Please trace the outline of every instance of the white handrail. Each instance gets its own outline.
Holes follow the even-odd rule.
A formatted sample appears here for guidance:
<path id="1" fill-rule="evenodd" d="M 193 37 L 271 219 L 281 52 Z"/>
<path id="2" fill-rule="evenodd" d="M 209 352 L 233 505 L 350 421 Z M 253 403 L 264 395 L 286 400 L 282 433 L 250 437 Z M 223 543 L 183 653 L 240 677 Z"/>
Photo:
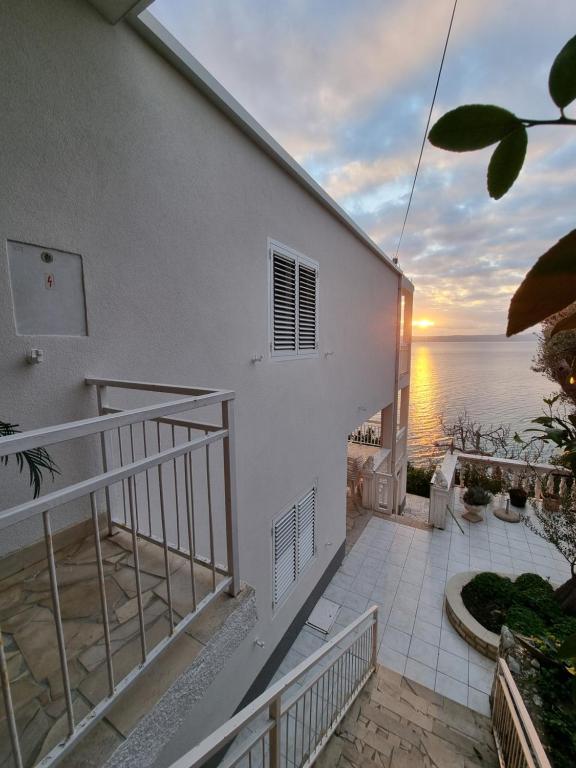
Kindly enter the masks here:
<path id="1" fill-rule="evenodd" d="M 228 431 L 222 429 L 217 432 L 212 432 L 207 436 L 190 441 L 148 457 L 66 487 L 0 512 L 0 530 L 26 519 L 34 515 L 80 498 L 172 460 L 188 454 L 192 451 L 222 439 L 228 435 Z"/>
<path id="2" fill-rule="evenodd" d="M 210 394 L 185 398 L 156 405 L 150 405 L 61 424 L 28 431 L 0 438 L 0 457 L 23 451 L 46 446 L 103 432 L 145 420 L 151 420 L 170 414 L 183 412 L 233 399 L 233 393 L 216 391 Z"/>
<path id="3" fill-rule="evenodd" d="M 171 768 L 199 768 L 211 757 L 221 750 L 251 722 L 274 703 L 278 702 L 278 715 L 286 714 L 287 710 L 282 708 L 281 697 L 296 682 L 323 659 L 341 643 L 352 635 L 361 626 L 371 619 L 370 627 L 372 632 L 371 642 L 370 675 L 376 666 L 376 645 L 378 614 L 378 606 L 372 606 L 324 646 L 316 651 L 229 720 L 217 729 L 200 743 L 172 764 Z M 334 659 L 331 666 L 335 665 L 347 652 L 353 643 L 351 643 Z M 319 681 L 316 676 L 307 686 L 301 697 Z M 272 726 L 268 724 L 259 735 L 260 739 L 270 731 Z"/>

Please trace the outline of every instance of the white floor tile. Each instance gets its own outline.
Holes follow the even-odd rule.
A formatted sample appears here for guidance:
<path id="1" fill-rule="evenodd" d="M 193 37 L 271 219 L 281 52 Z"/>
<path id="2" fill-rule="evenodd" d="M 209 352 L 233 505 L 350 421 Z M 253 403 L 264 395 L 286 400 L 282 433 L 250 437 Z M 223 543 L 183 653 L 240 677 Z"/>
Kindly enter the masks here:
<path id="1" fill-rule="evenodd" d="M 413 636 L 433 645 L 438 646 L 440 641 L 441 629 L 434 625 L 417 618 L 416 617 L 413 630 Z"/>
<path id="2" fill-rule="evenodd" d="M 468 661 L 460 657 L 450 653 L 440 648 L 438 658 L 437 667 L 438 671 L 455 679 L 464 684 L 468 685 Z"/>
<path id="3" fill-rule="evenodd" d="M 411 640 L 411 635 L 388 625 L 384 631 L 382 637 L 382 645 L 407 656 Z"/>
<path id="4" fill-rule="evenodd" d="M 494 676 L 494 672 L 483 667 L 469 662 L 468 681 L 469 686 L 483 692 L 488 695 L 491 691 Z"/>
<path id="5" fill-rule="evenodd" d="M 491 713 L 489 695 L 470 687 L 468 689 L 468 699 L 467 706 L 472 709 L 484 715 L 489 717 Z"/>
<path id="6" fill-rule="evenodd" d="M 406 656 L 391 649 L 387 648 L 382 644 L 377 654 L 378 662 L 384 666 L 397 672 L 400 674 L 404 674 L 406 663 Z"/>
<path id="7" fill-rule="evenodd" d="M 409 658 L 411 658 L 433 668 L 436 668 L 438 659 L 438 647 L 427 642 L 417 637 L 412 636 L 408 653 Z"/>
<path id="8" fill-rule="evenodd" d="M 432 690 L 434 690 L 436 676 L 436 670 L 409 657 L 406 661 L 405 669 L 404 673 L 407 678 L 416 682 Z"/>
<path id="9" fill-rule="evenodd" d="M 468 703 L 468 686 L 438 671 L 436 675 L 435 688 L 436 692 L 462 704 L 467 707 Z"/>

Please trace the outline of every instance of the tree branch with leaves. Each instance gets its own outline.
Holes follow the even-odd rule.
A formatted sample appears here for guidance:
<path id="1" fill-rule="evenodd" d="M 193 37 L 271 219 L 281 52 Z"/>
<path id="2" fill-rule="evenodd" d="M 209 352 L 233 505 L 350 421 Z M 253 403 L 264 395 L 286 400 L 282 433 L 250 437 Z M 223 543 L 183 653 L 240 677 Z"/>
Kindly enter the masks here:
<path id="1" fill-rule="evenodd" d="M 516 181 L 524 162 L 528 144 L 528 130 L 541 125 L 576 127 L 576 120 L 566 116 L 565 109 L 576 100 L 576 36 L 569 40 L 556 57 L 550 70 L 548 83 L 549 93 L 561 116 L 555 119 L 538 119 L 518 117 L 508 110 L 495 105 L 475 104 L 461 106 L 447 113 L 437 121 L 429 132 L 428 139 L 435 146 L 452 152 L 463 152 L 479 150 L 497 144 L 487 170 L 487 185 L 490 196 L 497 200 L 504 196 Z M 568 233 L 540 257 L 528 273 L 512 298 L 509 309 L 507 335 L 514 335 L 542 321 L 576 301 L 576 229 Z M 559 321 L 553 329 L 552 334 L 576 328 L 576 311 Z"/>

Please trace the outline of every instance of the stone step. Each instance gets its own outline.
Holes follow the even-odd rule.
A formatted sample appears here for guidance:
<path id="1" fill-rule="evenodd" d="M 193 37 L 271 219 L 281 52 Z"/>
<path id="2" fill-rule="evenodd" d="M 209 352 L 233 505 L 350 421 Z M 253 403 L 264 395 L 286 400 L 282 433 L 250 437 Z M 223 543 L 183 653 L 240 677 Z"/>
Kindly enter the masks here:
<path id="1" fill-rule="evenodd" d="M 386 768 L 497 768 L 498 760 L 492 735 L 490 719 L 412 681 L 382 666 L 378 666 L 377 670 L 367 683 L 316 763 L 317 768 L 362 768 L 377 765 Z"/>

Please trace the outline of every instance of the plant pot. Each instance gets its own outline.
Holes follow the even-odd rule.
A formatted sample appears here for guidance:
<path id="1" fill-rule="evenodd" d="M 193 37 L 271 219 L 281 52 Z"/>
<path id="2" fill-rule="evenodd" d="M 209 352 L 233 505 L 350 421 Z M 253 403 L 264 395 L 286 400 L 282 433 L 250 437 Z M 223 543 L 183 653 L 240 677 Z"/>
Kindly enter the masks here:
<path id="1" fill-rule="evenodd" d="M 527 494 L 525 490 L 521 488 L 510 488 L 509 491 L 510 502 L 514 507 L 525 508 L 527 499 Z"/>
<path id="2" fill-rule="evenodd" d="M 543 497 L 542 504 L 545 511 L 552 512 L 557 512 L 560 507 L 560 497 L 555 494 Z"/>
<path id="3" fill-rule="evenodd" d="M 461 517 L 472 523 L 476 523 L 480 522 L 484 520 L 484 516 L 485 506 L 475 505 L 464 502 L 464 506 L 467 511 Z"/>

